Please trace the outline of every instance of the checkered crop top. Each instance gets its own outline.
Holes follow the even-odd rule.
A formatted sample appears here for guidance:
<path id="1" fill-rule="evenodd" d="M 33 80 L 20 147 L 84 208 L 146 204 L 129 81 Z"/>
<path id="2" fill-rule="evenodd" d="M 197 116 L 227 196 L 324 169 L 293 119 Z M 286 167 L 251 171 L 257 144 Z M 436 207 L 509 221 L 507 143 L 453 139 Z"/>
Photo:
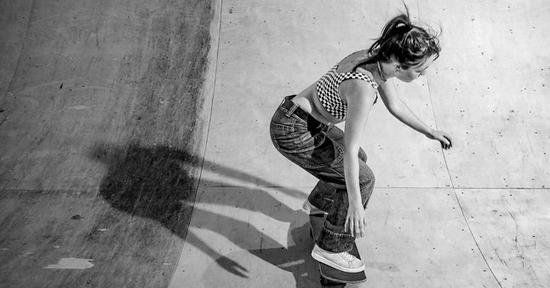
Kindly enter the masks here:
<path id="1" fill-rule="evenodd" d="M 365 74 L 358 72 L 352 72 L 338 73 L 337 71 L 338 65 L 336 65 L 316 82 L 316 88 L 321 105 L 332 115 L 339 120 L 345 119 L 347 108 L 347 103 L 345 103 L 339 95 L 339 86 L 344 80 L 351 79 L 361 79 L 365 81 L 369 84 L 376 90 L 378 86 L 375 81 Z M 376 97 L 374 103 L 376 103 L 378 96 L 378 92 L 376 92 Z"/>

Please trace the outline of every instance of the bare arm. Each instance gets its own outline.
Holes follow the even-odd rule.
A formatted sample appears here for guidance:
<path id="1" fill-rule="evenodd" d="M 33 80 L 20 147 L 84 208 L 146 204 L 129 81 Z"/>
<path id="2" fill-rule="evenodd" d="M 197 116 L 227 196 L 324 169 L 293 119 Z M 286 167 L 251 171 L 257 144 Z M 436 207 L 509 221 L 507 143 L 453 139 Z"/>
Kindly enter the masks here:
<path id="1" fill-rule="evenodd" d="M 368 116 L 373 104 L 375 97 L 375 91 L 363 81 L 359 80 L 348 80 L 341 83 L 340 90 L 341 95 L 346 95 L 346 101 L 348 106 L 347 117 L 345 125 L 344 147 L 344 162 L 345 178 L 349 204 L 345 227 L 348 228 L 352 235 L 363 237 L 366 229 L 365 213 L 361 197 L 359 182 L 359 164 L 358 155 L 360 147 L 360 140 L 367 122 Z"/>
<path id="2" fill-rule="evenodd" d="M 392 83 L 387 82 L 380 85 L 378 90 L 382 100 L 390 113 L 395 117 L 408 126 L 429 138 L 439 140 L 445 150 L 453 146 L 450 136 L 444 132 L 432 129 L 416 116 L 410 109 L 398 96 L 395 88 Z"/>

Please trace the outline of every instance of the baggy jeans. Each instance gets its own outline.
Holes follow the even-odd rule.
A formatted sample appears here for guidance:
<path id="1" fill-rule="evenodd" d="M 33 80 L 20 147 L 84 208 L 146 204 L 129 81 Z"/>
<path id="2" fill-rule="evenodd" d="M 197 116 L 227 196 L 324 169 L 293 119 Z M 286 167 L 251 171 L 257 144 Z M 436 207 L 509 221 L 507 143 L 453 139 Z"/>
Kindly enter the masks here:
<path id="1" fill-rule="evenodd" d="M 323 124 L 318 121 L 290 100 L 296 95 L 286 97 L 273 115 L 270 125 L 270 132 L 272 141 L 276 149 L 289 160 L 301 167 L 314 176 L 319 180 L 308 198 L 309 202 L 324 211 L 328 213 L 322 230 L 316 242 L 320 248 L 337 253 L 352 250 L 355 239 L 348 230 L 346 233 L 344 227 L 349 206 L 344 173 L 344 132 L 336 126 Z M 360 191 L 363 207 L 366 208 L 374 187 L 375 178 L 373 173 L 366 163 L 367 155 L 361 148 L 358 155 L 359 160 L 359 179 Z"/>

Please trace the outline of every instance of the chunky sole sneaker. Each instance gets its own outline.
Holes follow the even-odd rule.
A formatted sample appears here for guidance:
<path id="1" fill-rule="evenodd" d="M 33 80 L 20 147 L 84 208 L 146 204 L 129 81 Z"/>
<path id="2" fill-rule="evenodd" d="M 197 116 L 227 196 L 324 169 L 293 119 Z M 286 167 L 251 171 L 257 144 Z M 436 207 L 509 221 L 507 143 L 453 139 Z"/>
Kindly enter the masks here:
<path id="1" fill-rule="evenodd" d="M 309 213 L 309 215 L 323 215 L 328 213 L 320 209 L 312 204 L 306 199 L 302 207 L 305 211 Z"/>
<path id="2" fill-rule="evenodd" d="M 327 265 L 341 271 L 352 273 L 361 272 L 365 270 L 364 264 L 361 260 L 347 252 L 336 253 L 324 250 L 316 244 L 315 245 L 311 253 L 312 257 L 319 262 Z"/>

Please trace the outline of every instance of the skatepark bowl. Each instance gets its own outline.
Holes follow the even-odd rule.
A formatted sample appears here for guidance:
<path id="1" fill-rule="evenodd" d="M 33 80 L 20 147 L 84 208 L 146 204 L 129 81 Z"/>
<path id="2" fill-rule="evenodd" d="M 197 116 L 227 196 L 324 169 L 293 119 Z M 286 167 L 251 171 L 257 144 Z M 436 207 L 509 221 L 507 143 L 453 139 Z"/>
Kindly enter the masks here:
<path id="1" fill-rule="evenodd" d="M 349 53 L 369 47 L 387 21 L 404 10 L 402 0 L 282 1 L 190 0 L 181 1 L 75 0 L 0 0 L 0 279 L 1 287 L 320 287 L 318 267 L 310 255 L 313 246 L 307 214 L 300 207 L 317 180 L 276 152 L 269 137 L 269 119 L 284 96 L 301 92 Z M 406 0 L 413 21 L 439 30 L 442 53 L 426 75 L 408 84 L 391 79 L 403 101 L 429 126 L 446 131 L 453 137 L 453 149 L 447 150 L 396 120 L 379 101 L 371 111 L 362 144 L 376 177 L 376 186 L 367 208 L 367 236 L 356 241 L 366 268 L 367 281 L 354 287 L 421 287 L 550 288 L 550 92 L 550 24 L 550 1 L 464 1 Z"/>

